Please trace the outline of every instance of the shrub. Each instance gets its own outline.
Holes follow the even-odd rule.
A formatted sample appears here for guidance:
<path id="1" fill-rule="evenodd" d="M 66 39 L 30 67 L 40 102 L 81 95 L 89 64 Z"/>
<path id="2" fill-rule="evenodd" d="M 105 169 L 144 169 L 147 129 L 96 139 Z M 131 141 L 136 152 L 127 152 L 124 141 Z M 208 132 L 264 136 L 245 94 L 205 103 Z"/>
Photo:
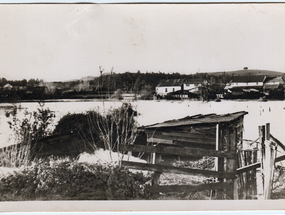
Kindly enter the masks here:
<path id="1" fill-rule="evenodd" d="M 150 177 L 146 177 L 141 173 L 132 173 L 126 169 L 118 166 L 95 164 L 80 163 L 67 160 L 63 160 L 59 161 L 41 161 L 38 163 L 21 171 L 2 178 L 0 182 L 1 201 L 34 200 L 112 200 L 135 199 L 147 199 L 150 197 L 149 186 Z"/>
<path id="2" fill-rule="evenodd" d="M 54 111 L 49 110 L 49 108 L 44 108 L 45 103 L 39 103 L 40 107 L 35 111 L 31 112 L 25 111 L 23 119 L 18 118 L 18 111 L 17 106 L 15 103 L 12 112 L 6 112 L 6 117 L 11 118 L 8 122 L 10 128 L 14 132 L 14 136 L 18 144 L 11 146 L 7 147 L 1 154 L 1 165 L 12 167 L 18 167 L 16 166 L 26 165 L 34 158 L 41 148 L 41 146 L 38 146 L 37 143 L 40 139 L 45 137 L 51 134 L 51 130 L 49 126 L 52 124 L 55 117 Z"/>
<path id="3" fill-rule="evenodd" d="M 147 85 L 146 87 L 145 85 L 141 91 L 141 99 L 146 100 L 152 99 L 153 97 L 153 92 L 150 85 Z"/>
<path id="4" fill-rule="evenodd" d="M 21 121 L 18 116 L 17 111 L 17 107 L 15 104 L 12 111 L 10 112 L 6 112 L 6 116 L 11 119 L 8 123 L 10 127 L 13 131 L 15 135 L 15 138 L 21 143 L 27 143 L 31 141 L 38 141 L 38 140 L 51 134 L 51 130 L 49 126 L 53 121 L 55 117 L 54 111 L 49 110 L 49 108 L 44 108 L 45 103 L 39 103 L 40 107 L 35 111 L 31 112 L 25 111 L 24 113 L 24 117 Z"/>
<path id="5" fill-rule="evenodd" d="M 70 113 L 62 117 L 58 122 L 54 130 L 53 134 L 61 134 L 72 131 L 75 134 L 74 137 L 77 146 L 73 146 L 81 148 L 81 152 L 87 151 L 90 152 L 94 152 L 95 149 L 99 147 L 99 148 L 103 148 L 104 146 L 101 141 L 97 132 L 96 133 L 97 129 L 90 129 L 89 123 L 88 122 L 89 114 L 98 115 L 97 118 L 100 118 L 101 116 L 98 112 L 92 111 L 91 111 L 87 113 L 78 113 L 70 114 Z M 68 141 L 67 144 L 71 144 Z"/>
<path id="6" fill-rule="evenodd" d="M 87 147 L 95 149 L 98 148 L 102 148 L 113 151 L 117 151 L 118 145 L 123 144 L 132 144 L 135 140 L 137 135 L 136 132 L 136 122 L 134 117 L 138 114 L 131 105 L 127 103 L 123 103 L 121 107 L 115 109 L 111 109 L 105 114 L 101 114 L 99 110 L 92 110 L 85 113 L 77 114 L 68 114 L 61 118 L 55 128 L 54 133 L 61 133 L 72 130 L 76 132 L 79 139 L 84 142 Z"/>
<path id="7" fill-rule="evenodd" d="M 122 100 L 123 98 L 123 93 L 121 89 L 117 89 L 114 93 L 112 97 L 117 98 L 115 99 Z"/>
<path id="8" fill-rule="evenodd" d="M 98 112 L 94 111 L 88 112 L 88 125 L 90 130 L 98 134 L 101 140 L 104 144 L 104 149 L 112 151 L 118 151 L 120 144 L 133 144 L 136 138 L 137 134 L 137 126 L 136 121 L 134 117 L 138 114 L 133 108 L 131 104 L 125 103 L 121 107 L 116 109 L 110 110 L 107 114 L 103 115 L 99 115 Z"/>

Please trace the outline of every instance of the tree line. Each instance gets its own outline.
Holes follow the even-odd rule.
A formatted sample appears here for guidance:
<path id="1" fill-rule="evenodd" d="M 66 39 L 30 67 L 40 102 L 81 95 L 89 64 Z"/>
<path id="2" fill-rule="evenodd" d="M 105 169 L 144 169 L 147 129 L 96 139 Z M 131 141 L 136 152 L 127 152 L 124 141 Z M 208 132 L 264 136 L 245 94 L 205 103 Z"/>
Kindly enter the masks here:
<path id="1" fill-rule="evenodd" d="M 125 93 L 133 93 L 141 96 L 142 99 L 147 99 L 151 98 L 155 91 L 155 88 L 161 80 L 170 79 L 191 79 L 208 80 L 212 87 L 212 91 L 216 93 L 220 90 L 223 90 L 225 84 L 231 79 L 232 75 L 225 72 L 223 73 L 214 73 L 216 74 L 206 73 L 187 74 L 173 73 L 151 72 L 143 73 L 139 71 L 135 73 L 130 72 L 118 73 L 112 71 L 107 73 L 99 72 L 102 74 L 98 77 L 90 78 L 87 80 L 81 79 L 73 81 L 63 82 L 51 82 L 52 85 L 56 86 L 56 88 L 53 92 L 43 91 L 45 88 L 36 91 L 34 87 L 45 81 L 37 79 L 9 80 L 0 77 L 0 87 L 4 86 L 8 83 L 14 86 L 27 86 L 34 91 L 33 94 L 26 95 L 24 91 L 16 90 L 18 91 L 14 91 L 12 96 L 7 91 L 5 95 L 0 96 L 4 98 L 15 97 L 25 99 L 38 97 L 36 95 L 45 93 L 40 97 L 47 98 L 80 98 L 81 95 L 93 97 L 97 95 L 104 95 L 108 96 Z"/>
<path id="2" fill-rule="evenodd" d="M 12 85 L 13 86 L 22 86 L 33 85 L 37 85 L 44 80 L 35 79 L 31 79 L 27 80 L 26 79 L 18 80 L 7 80 L 7 79 L 3 77 L 1 78 L 0 79 L 0 87 L 2 87 L 4 86 L 8 83 Z"/>
<path id="3" fill-rule="evenodd" d="M 185 75 L 187 74 L 173 73 L 164 73 L 160 72 L 156 73 L 154 72 L 146 73 L 142 73 L 139 71 L 135 73 L 128 72 L 122 73 L 108 73 L 104 74 L 100 77 L 95 78 L 90 84 L 104 88 L 107 90 L 113 91 L 117 89 L 122 89 L 122 91 L 127 92 L 139 93 L 144 90 L 150 90 L 154 91 L 156 86 L 158 85 L 161 80 L 166 79 L 198 79 L 202 80 L 206 79 L 212 84 L 226 84 L 231 79 L 232 75 L 227 74 L 226 72 L 217 74 L 201 73 L 191 74 Z"/>

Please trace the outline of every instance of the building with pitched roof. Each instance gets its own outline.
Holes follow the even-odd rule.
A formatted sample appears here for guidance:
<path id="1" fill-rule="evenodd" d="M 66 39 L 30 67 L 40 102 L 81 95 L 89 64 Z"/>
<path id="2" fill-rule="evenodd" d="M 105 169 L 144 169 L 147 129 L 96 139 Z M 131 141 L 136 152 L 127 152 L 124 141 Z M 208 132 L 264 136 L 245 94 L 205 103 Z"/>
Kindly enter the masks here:
<path id="1" fill-rule="evenodd" d="M 157 95 L 164 97 L 168 95 L 170 93 L 176 92 L 177 91 L 182 90 L 183 82 L 184 84 L 184 79 L 163 79 L 165 80 L 161 80 L 157 86 L 156 85 L 155 91 Z"/>
<path id="2" fill-rule="evenodd" d="M 264 94 L 269 98 L 283 99 L 284 97 L 284 88 L 285 82 L 282 76 L 278 76 L 280 77 L 273 77 L 267 78 L 264 84 L 263 89 Z"/>
<path id="3" fill-rule="evenodd" d="M 241 88 L 247 87 L 245 88 L 251 87 L 258 88 L 258 87 L 262 88 L 265 80 L 266 80 L 266 76 L 264 75 L 259 75 L 255 76 L 234 76 L 230 82 L 230 83 L 227 84 L 226 89 L 228 89 L 238 87 L 243 87 Z"/>

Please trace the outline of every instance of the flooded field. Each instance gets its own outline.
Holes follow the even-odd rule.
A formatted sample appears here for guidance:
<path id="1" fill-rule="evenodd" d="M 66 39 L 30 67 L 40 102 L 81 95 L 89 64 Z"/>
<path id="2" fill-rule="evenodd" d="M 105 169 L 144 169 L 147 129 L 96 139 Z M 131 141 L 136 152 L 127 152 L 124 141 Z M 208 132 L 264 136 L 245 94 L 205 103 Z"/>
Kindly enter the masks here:
<path id="1" fill-rule="evenodd" d="M 282 142 L 285 143 L 285 101 L 270 101 L 266 102 L 254 101 L 238 101 L 222 100 L 222 102 L 207 102 L 186 100 L 184 101 L 135 101 L 131 103 L 139 113 L 137 120 L 140 126 L 152 124 L 168 120 L 175 119 L 198 114 L 208 114 L 212 113 L 221 114 L 231 113 L 241 111 L 247 111 L 248 113 L 244 118 L 244 138 L 254 140 L 258 138 L 258 126 L 267 123 L 271 123 L 271 134 L 277 138 Z M 56 116 L 55 123 L 63 116 L 68 113 L 79 113 L 94 109 L 99 109 L 102 111 L 109 111 L 107 109 L 119 107 L 122 103 L 122 101 L 105 101 L 91 100 L 87 101 L 77 100 L 65 100 L 67 101 L 53 102 L 46 102 L 45 106 L 54 111 Z M 0 147 L 8 146 L 14 143 L 13 139 L 13 135 L 7 123 L 8 119 L 5 115 L 6 111 L 12 110 L 13 104 L 3 103 L 0 106 Z M 19 117 L 23 117 L 24 110 L 31 111 L 35 110 L 40 106 L 35 102 L 30 102 L 28 103 L 20 103 Z"/>

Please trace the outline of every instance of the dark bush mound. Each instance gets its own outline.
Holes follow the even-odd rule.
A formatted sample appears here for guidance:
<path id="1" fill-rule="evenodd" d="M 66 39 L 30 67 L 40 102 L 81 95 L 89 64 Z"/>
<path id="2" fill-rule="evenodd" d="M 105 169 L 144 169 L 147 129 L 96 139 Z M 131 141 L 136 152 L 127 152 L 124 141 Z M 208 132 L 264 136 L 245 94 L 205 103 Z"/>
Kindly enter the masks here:
<path id="1" fill-rule="evenodd" d="M 58 122 L 53 132 L 54 135 L 59 134 L 65 134 L 69 132 L 73 132 L 72 138 L 77 140 L 77 144 L 79 148 L 81 148 L 80 152 L 86 151 L 91 152 L 92 152 L 92 146 L 95 141 L 97 147 L 101 148 L 105 147 L 101 140 L 96 129 L 90 129 L 90 114 L 95 115 L 98 120 L 101 116 L 101 115 L 95 111 L 91 111 L 87 113 L 78 113 L 70 114 L 70 113 L 62 117 Z M 81 142 L 81 145 L 78 143 Z"/>
<path id="2" fill-rule="evenodd" d="M 65 162 L 55 162 L 54 164 L 50 164 L 50 162 L 42 162 L 34 167 L 30 167 L 20 172 L 5 177 L 0 180 L 0 201 L 14 201 L 37 200 L 116 200 L 139 199 L 147 199 L 150 197 L 148 181 L 151 179 L 140 173 L 135 174 L 121 167 L 117 166 L 116 167 L 105 165 L 80 163 L 63 161 Z"/>
<path id="3" fill-rule="evenodd" d="M 80 129 L 86 130 L 88 127 L 87 115 L 83 113 L 77 113 L 79 114 L 73 113 L 75 114 L 68 113 L 68 114 L 62 117 L 58 122 L 53 133 L 55 134 L 58 133 L 64 133 L 68 131 L 76 131 Z"/>
<path id="4" fill-rule="evenodd" d="M 134 117 L 137 116 L 137 112 L 133 109 L 132 105 L 127 103 L 123 103 L 121 107 L 109 111 L 109 112 L 106 116 L 102 116 L 98 111 L 94 110 L 89 111 L 85 113 L 80 113 L 68 114 L 62 117 L 58 122 L 54 130 L 53 135 L 65 134 L 72 131 L 72 140 L 77 139 L 76 144 L 74 144 L 73 148 L 78 147 L 74 151 L 78 151 L 81 153 L 85 151 L 92 152 L 92 149 L 100 148 L 109 149 L 110 148 L 115 151 L 117 150 L 116 146 L 118 139 L 126 139 L 130 137 L 133 129 L 135 128 L 136 124 Z M 71 147 L 70 141 L 60 143 L 63 147 L 66 143 Z M 107 139 L 111 142 L 108 143 L 110 147 L 107 147 L 106 142 L 103 141 Z"/>

